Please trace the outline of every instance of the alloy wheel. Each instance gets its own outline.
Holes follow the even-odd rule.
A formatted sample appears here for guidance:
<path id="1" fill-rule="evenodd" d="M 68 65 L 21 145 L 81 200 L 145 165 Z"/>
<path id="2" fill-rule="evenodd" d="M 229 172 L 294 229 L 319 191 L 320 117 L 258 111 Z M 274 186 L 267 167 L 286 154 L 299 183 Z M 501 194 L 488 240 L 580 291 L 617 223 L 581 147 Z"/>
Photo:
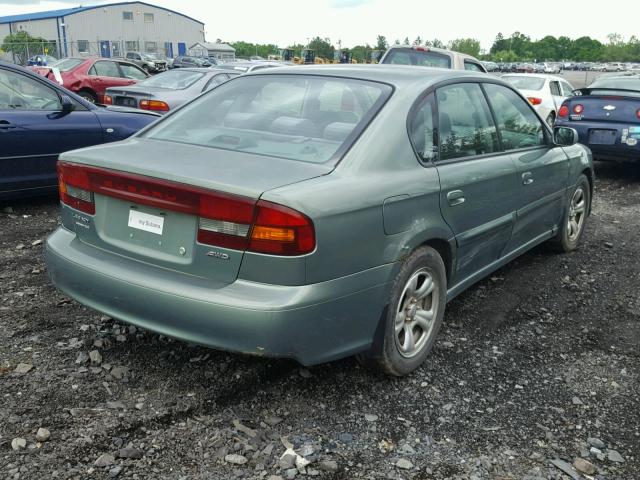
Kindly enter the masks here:
<path id="1" fill-rule="evenodd" d="M 583 228 L 586 211 L 586 195 L 583 187 L 579 186 L 574 192 L 569 209 L 569 213 L 567 223 L 568 240 L 572 242 L 577 240 L 580 235 Z"/>

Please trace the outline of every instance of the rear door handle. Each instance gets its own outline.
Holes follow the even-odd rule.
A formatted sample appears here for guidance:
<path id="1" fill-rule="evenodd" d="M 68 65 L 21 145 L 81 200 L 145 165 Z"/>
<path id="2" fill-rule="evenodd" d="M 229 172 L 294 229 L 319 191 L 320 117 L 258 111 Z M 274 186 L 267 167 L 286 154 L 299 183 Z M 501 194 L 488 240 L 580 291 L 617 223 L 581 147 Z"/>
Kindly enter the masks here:
<path id="1" fill-rule="evenodd" d="M 448 192 L 447 195 L 448 202 L 450 206 L 455 206 L 463 204 L 465 200 L 464 194 L 462 190 L 455 190 Z"/>
<path id="2" fill-rule="evenodd" d="M 17 126 L 5 120 L 0 120 L 0 129 L 2 129 L 4 130 L 16 128 Z"/>
<path id="3" fill-rule="evenodd" d="M 522 181 L 523 185 L 529 185 L 533 183 L 535 181 L 531 172 L 526 172 L 522 174 Z"/>

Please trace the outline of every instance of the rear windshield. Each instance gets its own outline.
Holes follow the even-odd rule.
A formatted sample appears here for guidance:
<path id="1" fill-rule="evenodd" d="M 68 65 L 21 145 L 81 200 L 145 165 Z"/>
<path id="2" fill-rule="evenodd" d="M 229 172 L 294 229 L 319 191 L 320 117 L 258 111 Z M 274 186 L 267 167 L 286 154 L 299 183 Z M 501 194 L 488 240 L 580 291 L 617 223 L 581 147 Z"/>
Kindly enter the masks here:
<path id="1" fill-rule="evenodd" d="M 545 81 L 544 79 L 536 77 L 512 76 L 503 76 L 502 78 L 506 80 L 518 89 L 527 90 L 540 90 L 543 88 Z"/>
<path id="2" fill-rule="evenodd" d="M 205 73 L 199 72 L 187 71 L 179 69 L 162 73 L 158 75 L 149 78 L 138 83 L 139 86 L 145 86 L 178 90 L 187 88 L 203 77 Z"/>
<path id="3" fill-rule="evenodd" d="M 390 50 L 382 63 L 389 64 L 395 64 L 421 66 L 443 68 L 451 68 L 451 57 L 448 55 L 431 51 L 421 51 L 408 48 L 395 48 Z"/>
<path id="4" fill-rule="evenodd" d="M 314 163 L 320 163 L 335 159 L 344 151 L 380 108 L 391 93 L 391 87 L 373 82 L 332 77 L 299 75 L 256 75 L 237 78 L 212 90 L 176 113 L 168 117 L 143 134 L 147 138 L 191 144 L 226 150 L 233 150 Z"/>
<path id="5" fill-rule="evenodd" d="M 640 93 L 640 79 L 636 78 L 627 78 L 621 77 L 611 78 L 603 77 L 593 82 L 588 88 L 591 89 L 595 89 L 599 88 L 604 89 L 616 89 L 635 90 Z M 596 93 L 592 91 L 592 94 Z"/>
<path id="6" fill-rule="evenodd" d="M 58 68 L 62 72 L 66 72 L 71 70 L 75 68 L 85 61 L 83 59 L 71 58 L 67 58 L 58 61 L 48 66 Z"/>

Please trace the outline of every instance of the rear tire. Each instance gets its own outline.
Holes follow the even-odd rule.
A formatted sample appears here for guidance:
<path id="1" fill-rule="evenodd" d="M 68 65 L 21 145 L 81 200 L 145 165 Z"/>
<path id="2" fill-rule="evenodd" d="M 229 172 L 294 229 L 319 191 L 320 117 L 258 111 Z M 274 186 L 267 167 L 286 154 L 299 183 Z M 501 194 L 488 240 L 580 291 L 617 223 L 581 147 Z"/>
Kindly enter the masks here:
<path id="1" fill-rule="evenodd" d="M 555 112 L 550 112 L 546 119 L 546 123 L 552 128 L 554 127 L 556 116 Z"/>
<path id="2" fill-rule="evenodd" d="M 399 377 L 409 374 L 420 366 L 432 349 L 443 319 L 447 293 L 446 272 L 443 260 L 435 249 L 425 246 L 414 251 L 405 261 L 393 283 L 388 306 L 383 317 L 378 340 L 371 351 L 364 356 L 358 357 L 362 364 L 368 365 L 373 363 L 386 374 Z"/>
<path id="3" fill-rule="evenodd" d="M 586 222 L 586 219 L 591 207 L 591 189 L 590 184 L 586 176 L 583 173 L 578 179 L 571 193 L 567 207 L 564 214 L 561 227 L 558 233 L 551 241 L 557 251 L 567 253 L 576 249 L 583 234 Z"/>
<path id="4" fill-rule="evenodd" d="M 82 90 L 78 92 L 78 95 L 87 101 L 93 104 L 97 103 L 97 97 L 93 92 L 86 90 Z"/>

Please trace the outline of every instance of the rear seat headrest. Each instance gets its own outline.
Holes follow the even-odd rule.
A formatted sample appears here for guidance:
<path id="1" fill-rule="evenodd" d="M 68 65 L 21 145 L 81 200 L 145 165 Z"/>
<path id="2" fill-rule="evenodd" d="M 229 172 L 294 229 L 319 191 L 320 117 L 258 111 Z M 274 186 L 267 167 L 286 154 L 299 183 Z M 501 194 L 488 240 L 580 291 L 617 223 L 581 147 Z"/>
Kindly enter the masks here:
<path id="1" fill-rule="evenodd" d="M 324 130 L 323 134 L 323 138 L 327 140 L 335 141 L 339 141 L 341 142 L 345 140 L 349 134 L 354 130 L 355 124 L 351 123 L 341 122 L 334 122 L 327 125 Z"/>
<path id="2" fill-rule="evenodd" d="M 317 129 L 314 123 L 308 119 L 286 116 L 280 116 L 271 123 L 270 130 L 271 132 L 275 133 L 298 136 L 313 137 L 317 137 Z"/>

